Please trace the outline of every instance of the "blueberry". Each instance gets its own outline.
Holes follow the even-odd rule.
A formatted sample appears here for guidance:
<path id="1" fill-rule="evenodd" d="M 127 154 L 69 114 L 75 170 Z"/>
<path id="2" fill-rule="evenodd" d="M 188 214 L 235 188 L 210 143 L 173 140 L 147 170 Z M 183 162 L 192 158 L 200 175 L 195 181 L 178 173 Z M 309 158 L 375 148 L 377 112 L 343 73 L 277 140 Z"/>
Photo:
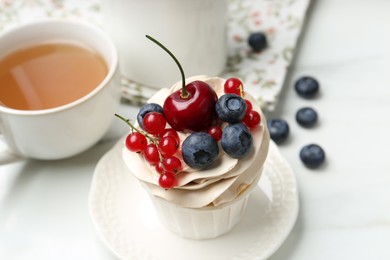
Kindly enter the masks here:
<path id="1" fill-rule="evenodd" d="M 141 128 L 143 129 L 143 119 L 147 113 L 152 112 L 158 112 L 163 114 L 163 109 L 159 104 L 153 103 L 148 103 L 144 105 L 143 105 L 139 111 L 137 117 L 137 121 Z"/>
<path id="2" fill-rule="evenodd" d="M 311 98 L 315 96 L 319 90 L 319 84 L 317 80 L 312 77 L 306 76 L 298 79 L 295 83 L 295 89 L 298 94 L 299 95 L 305 98 Z"/>
<path id="3" fill-rule="evenodd" d="M 233 158 L 240 158 L 245 156 L 249 152 L 253 142 L 253 138 L 248 129 L 245 125 L 241 123 L 236 123 L 238 124 L 233 124 L 226 127 L 223 131 L 221 141 L 221 145 L 226 154 Z"/>
<path id="4" fill-rule="evenodd" d="M 182 155 L 184 160 L 186 164 L 195 169 L 202 169 L 207 167 L 217 160 L 219 152 L 219 148 L 216 140 L 212 136 L 207 133 L 203 132 L 194 132 L 185 139 L 182 145 Z"/>
<path id="5" fill-rule="evenodd" d="M 268 127 L 271 139 L 276 143 L 279 144 L 285 141 L 287 138 L 289 134 L 289 126 L 287 122 L 285 120 L 281 119 L 271 119 L 267 121 L 267 127 Z"/>
<path id="6" fill-rule="evenodd" d="M 296 120 L 301 126 L 306 127 L 312 127 L 317 121 L 318 115 L 317 117 L 317 112 L 313 109 L 309 107 L 305 107 L 300 109 L 299 109 L 296 114 Z"/>
<path id="7" fill-rule="evenodd" d="M 267 46 L 267 38 L 265 34 L 261 32 L 256 32 L 249 35 L 248 42 L 249 46 L 251 47 L 254 52 L 259 52 L 266 48 Z"/>
<path id="8" fill-rule="evenodd" d="M 217 102 L 215 107 L 218 117 L 222 120 L 229 123 L 237 123 L 243 120 L 246 110 L 246 104 L 243 98 L 235 94 L 225 94 L 220 97 Z"/>
<path id="9" fill-rule="evenodd" d="M 310 144 L 303 147 L 300 152 L 300 158 L 303 163 L 309 168 L 316 168 L 318 167 L 324 162 L 325 158 L 325 153 L 323 149 L 318 145 L 314 144 Z"/>

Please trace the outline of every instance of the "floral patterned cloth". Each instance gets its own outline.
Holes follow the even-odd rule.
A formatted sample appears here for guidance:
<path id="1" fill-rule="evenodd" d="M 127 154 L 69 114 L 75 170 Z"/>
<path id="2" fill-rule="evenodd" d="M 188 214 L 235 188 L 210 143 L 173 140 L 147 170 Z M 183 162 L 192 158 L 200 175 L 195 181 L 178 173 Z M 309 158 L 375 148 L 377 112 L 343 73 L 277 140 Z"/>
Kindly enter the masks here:
<path id="1" fill-rule="evenodd" d="M 294 54 L 294 50 L 303 25 L 304 19 L 310 0 L 229 0 L 228 44 L 229 48 L 227 67 L 221 76 L 226 78 L 233 76 L 243 79 L 245 89 L 252 94 L 263 108 L 270 111 L 274 109 L 283 86 L 285 75 Z M 82 19 L 97 25 L 101 24 L 99 0 L 0 0 L 0 31 L 7 30 L 16 25 L 39 19 L 50 17 L 69 19 Z M 139 105 L 144 102 L 155 93 L 156 89 L 134 83 L 131 79 L 123 78 L 122 96 L 124 101 Z M 267 35 L 268 47 L 260 53 L 253 53 L 247 43 L 249 33 L 261 31 Z"/>

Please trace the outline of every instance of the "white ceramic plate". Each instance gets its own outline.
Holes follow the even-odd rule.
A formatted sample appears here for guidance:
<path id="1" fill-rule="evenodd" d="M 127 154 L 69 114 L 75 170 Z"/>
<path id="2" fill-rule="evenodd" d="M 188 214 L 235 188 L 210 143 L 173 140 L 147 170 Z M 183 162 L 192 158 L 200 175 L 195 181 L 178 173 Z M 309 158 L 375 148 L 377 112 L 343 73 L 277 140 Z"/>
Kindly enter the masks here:
<path id="1" fill-rule="evenodd" d="M 198 241 L 181 238 L 165 229 L 159 222 L 147 194 L 127 169 L 122 160 L 121 156 L 123 141 L 119 141 L 115 147 L 104 155 L 96 167 L 90 192 L 89 203 L 92 219 L 99 235 L 103 241 L 116 256 L 122 259 L 202 259 L 206 260 L 229 259 L 266 259 L 276 251 L 287 237 L 293 227 L 297 217 L 299 205 L 296 181 L 293 171 L 278 150 L 275 144 L 271 142 L 270 151 L 261 180 L 249 199 L 247 210 L 242 220 L 231 232 L 216 239 Z"/>

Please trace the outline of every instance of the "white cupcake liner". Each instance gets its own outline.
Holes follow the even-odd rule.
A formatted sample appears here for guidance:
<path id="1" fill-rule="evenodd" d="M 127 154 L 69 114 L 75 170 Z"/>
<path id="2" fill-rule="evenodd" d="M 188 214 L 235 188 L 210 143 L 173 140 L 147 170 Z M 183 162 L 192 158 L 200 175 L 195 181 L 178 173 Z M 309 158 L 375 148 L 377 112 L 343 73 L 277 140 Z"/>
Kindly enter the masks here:
<path id="1" fill-rule="evenodd" d="M 179 206 L 154 195 L 150 193 L 150 197 L 155 207 L 161 222 L 167 229 L 180 236 L 186 238 L 199 240 L 216 238 L 226 233 L 238 224 L 244 214 L 249 196 L 254 187 L 256 186 L 261 175 L 260 173 L 255 181 L 242 193 L 238 197 L 231 201 L 217 206 L 211 206 L 200 208 L 187 208 Z"/>

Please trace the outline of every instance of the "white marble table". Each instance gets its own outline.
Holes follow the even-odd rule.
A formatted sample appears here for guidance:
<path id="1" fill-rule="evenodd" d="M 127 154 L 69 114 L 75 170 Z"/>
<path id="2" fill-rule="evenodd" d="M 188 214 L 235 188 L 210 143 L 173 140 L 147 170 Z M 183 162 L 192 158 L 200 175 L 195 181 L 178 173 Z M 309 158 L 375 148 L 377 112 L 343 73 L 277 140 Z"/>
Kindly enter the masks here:
<path id="1" fill-rule="evenodd" d="M 270 259 L 274 260 L 285 259 L 303 260 L 310 259 L 390 259 L 390 163 L 388 150 L 390 146 L 390 99 L 390 2 L 385 0 L 330 0 L 325 1 L 313 1 L 295 61 L 291 68 L 277 110 L 268 117 L 281 117 L 289 121 L 291 133 L 289 140 L 279 147 L 282 153 L 290 163 L 296 174 L 300 195 L 300 210 L 297 222 L 290 235 L 282 246 Z M 115 120 L 104 140 L 88 151 L 76 157 L 55 162 L 25 161 L 0 167 L 0 259 L 114 259 L 98 239 L 90 219 L 87 200 L 94 168 L 97 162 L 128 129 L 120 122 Z M 298 157 L 301 146 L 312 142 L 320 144 L 326 151 L 328 162 L 318 170 L 305 169 Z M 313 100 L 305 100 L 297 96 L 293 88 L 294 81 L 302 75 L 312 75 L 321 82 L 321 95 Z M 295 122 L 295 112 L 302 106 L 313 106 L 319 114 L 319 123 L 314 129 L 304 129 Z M 118 112 L 134 118 L 137 108 L 122 104 Z"/>

